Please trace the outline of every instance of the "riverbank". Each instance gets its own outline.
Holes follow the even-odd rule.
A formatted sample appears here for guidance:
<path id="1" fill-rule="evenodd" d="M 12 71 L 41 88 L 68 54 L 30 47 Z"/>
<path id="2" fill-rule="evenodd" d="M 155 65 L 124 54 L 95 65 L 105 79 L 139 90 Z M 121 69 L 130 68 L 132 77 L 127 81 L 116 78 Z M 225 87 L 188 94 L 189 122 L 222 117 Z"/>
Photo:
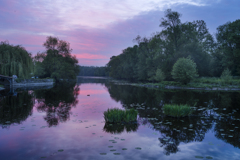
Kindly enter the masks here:
<path id="1" fill-rule="evenodd" d="M 54 80 L 52 79 L 18 79 L 17 81 L 13 81 L 12 87 L 14 88 L 18 88 L 33 87 L 37 87 L 52 86 L 54 85 Z M 6 88 L 2 85 L 0 85 L 0 90 L 4 90 Z"/>
<path id="2" fill-rule="evenodd" d="M 179 89 L 196 90 L 211 90 L 218 91 L 216 90 L 223 91 L 239 91 L 240 89 L 240 84 L 236 83 L 236 84 L 231 85 L 220 83 L 197 83 L 193 82 L 186 85 L 184 85 L 178 82 L 170 81 L 165 81 L 158 83 L 130 83 L 132 82 L 114 80 L 113 82 L 122 85 L 129 85 L 142 87 L 160 89 Z"/>
<path id="3" fill-rule="evenodd" d="M 52 79 L 21 79 L 23 80 L 14 81 L 13 83 L 13 87 L 18 87 L 16 88 L 24 87 L 39 86 L 50 86 L 54 84 L 54 80 Z"/>
<path id="4" fill-rule="evenodd" d="M 218 91 L 216 90 L 223 91 L 240 91 L 240 87 L 234 86 L 223 86 L 215 87 L 210 85 L 207 87 L 196 87 L 186 86 L 188 85 L 184 86 L 175 86 L 159 84 L 154 84 L 156 83 L 151 84 L 147 83 L 149 84 L 141 84 L 133 83 L 135 84 L 130 84 L 130 85 L 143 87 L 150 88 L 168 89 L 179 89 L 196 90 L 213 90 Z"/>

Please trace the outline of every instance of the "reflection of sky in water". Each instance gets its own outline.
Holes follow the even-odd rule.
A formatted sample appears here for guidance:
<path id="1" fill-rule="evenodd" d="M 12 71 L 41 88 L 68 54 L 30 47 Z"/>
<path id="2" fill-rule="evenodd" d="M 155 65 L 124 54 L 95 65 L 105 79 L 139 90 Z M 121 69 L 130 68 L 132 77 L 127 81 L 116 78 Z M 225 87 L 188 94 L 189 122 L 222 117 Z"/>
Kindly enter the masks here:
<path id="1" fill-rule="evenodd" d="M 204 140 L 200 142 L 181 143 L 178 147 L 181 151 L 166 156 L 158 138 L 161 137 L 161 132 L 151 129 L 151 124 L 144 125 L 140 125 L 137 131 L 128 133 L 125 131 L 120 134 L 111 134 L 103 131 L 104 123 L 103 112 L 109 108 L 114 107 L 121 107 L 120 102 L 116 102 L 110 98 L 108 91 L 102 85 L 82 84 L 80 87 L 77 106 L 72 108 L 70 112 L 71 112 L 70 120 L 61 123 L 56 127 L 46 128 L 39 128 L 43 126 L 47 126 L 46 122 L 43 118 L 47 114 L 44 112 L 40 113 L 33 107 L 33 115 L 21 124 L 17 126 L 11 126 L 10 129 L 1 129 L 0 134 L 0 151 L 1 159 L 15 160 L 16 159 L 38 159 L 41 157 L 46 157 L 46 159 L 68 160 L 81 159 L 133 159 L 137 160 L 142 159 L 174 159 L 178 160 L 195 159 L 195 156 L 203 156 L 205 160 L 207 156 L 211 156 L 215 159 L 239 159 L 240 156 L 239 149 L 216 138 L 212 129 L 206 134 Z M 115 152 L 111 152 L 110 149 L 115 149 L 122 155 L 114 155 Z M 116 140 L 118 143 L 113 143 L 108 140 Z M 141 146 L 141 150 L 134 149 Z M 100 153 L 107 153 L 107 155 L 100 155 Z M 59 149 L 63 149 L 63 152 L 58 152 Z M 124 152 L 122 148 L 128 148 Z M 115 146 L 112 148 L 108 148 L 108 146 Z M 24 130 L 19 130 L 24 126 Z M 115 139 L 116 137 L 120 139 Z"/>

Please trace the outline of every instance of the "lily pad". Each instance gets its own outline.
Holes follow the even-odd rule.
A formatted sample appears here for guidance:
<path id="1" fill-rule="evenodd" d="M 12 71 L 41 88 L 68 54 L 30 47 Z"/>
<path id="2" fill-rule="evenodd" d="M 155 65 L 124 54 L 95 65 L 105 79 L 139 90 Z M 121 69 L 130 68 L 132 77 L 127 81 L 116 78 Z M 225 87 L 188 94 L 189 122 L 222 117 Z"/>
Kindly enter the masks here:
<path id="1" fill-rule="evenodd" d="M 140 150 L 142 149 L 139 147 L 134 148 Z"/>
<path id="2" fill-rule="evenodd" d="M 100 155 L 106 155 L 108 153 L 100 153 Z"/>
<path id="3" fill-rule="evenodd" d="M 209 156 L 205 157 L 208 159 L 213 159 L 213 157 Z"/>
<path id="4" fill-rule="evenodd" d="M 108 148 L 113 148 L 113 146 L 108 146 Z"/>
<path id="5" fill-rule="evenodd" d="M 57 151 L 59 152 L 63 152 L 65 150 L 61 149 L 59 150 Z"/>
<path id="6" fill-rule="evenodd" d="M 205 157 L 199 156 L 195 156 L 195 158 L 203 159 Z"/>
<path id="7" fill-rule="evenodd" d="M 109 151 L 116 151 L 116 149 L 112 149 Z"/>
<path id="8" fill-rule="evenodd" d="M 122 150 L 127 150 L 127 148 L 122 148 Z"/>
<path id="9" fill-rule="evenodd" d="M 112 153 L 115 155 L 120 155 L 122 153 Z"/>

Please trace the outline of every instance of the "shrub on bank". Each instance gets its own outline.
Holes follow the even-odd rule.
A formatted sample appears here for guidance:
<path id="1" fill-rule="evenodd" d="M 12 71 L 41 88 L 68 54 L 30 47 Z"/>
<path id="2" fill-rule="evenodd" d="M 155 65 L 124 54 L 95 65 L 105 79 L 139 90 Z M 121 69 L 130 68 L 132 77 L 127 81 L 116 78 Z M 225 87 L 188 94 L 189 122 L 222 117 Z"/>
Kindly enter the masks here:
<path id="1" fill-rule="evenodd" d="M 190 81 L 196 77 L 198 77 L 197 71 L 196 67 L 197 67 L 195 62 L 192 60 L 188 58 L 179 58 L 175 64 L 174 65 L 171 73 L 173 78 L 174 79 L 182 83 L 182 84 L 186 84 L 190 82 Z"/>
<path id="2" fill-rule="evenodd" d="M 157 69 L 155 77 L 155 80 L 161 82 L 166 78 L 164 72 L 163 73 L 161 69 Z"/>
<path id="3" fill-rule="evenodd" d="M 170 104 L 165 104 L 163 107 L 164 114 L 169 116 L 176 117 L 184 117 L 190 115 L 192 112 L 190 106 L 186 105 L 182 105 Z"/>
<path id="4" fill-rule="evenodd" d="M 112 109 L 108 109 L 108 110 L 104 112 L 104 118 L 106 122 L 114 123 L 125 122 L 132 122 L 137 120 L 137 116 L 138 112 L 134 109 L 127 110 L 123 110 L 116 108 Z"/>
<path id="5" fill-rule="evenodd" d="M 227 68 L 228 69 L 225 69 L 222 73 L 221 78 L 225 83 L 229 83 L 232 79 L 231 71 Z"/>
<path id="6" fill-rule="evenodd" d="M 25 80 L 22 78 L 18 78 L 14 80 L 18 83 L 19 83 Z"/>

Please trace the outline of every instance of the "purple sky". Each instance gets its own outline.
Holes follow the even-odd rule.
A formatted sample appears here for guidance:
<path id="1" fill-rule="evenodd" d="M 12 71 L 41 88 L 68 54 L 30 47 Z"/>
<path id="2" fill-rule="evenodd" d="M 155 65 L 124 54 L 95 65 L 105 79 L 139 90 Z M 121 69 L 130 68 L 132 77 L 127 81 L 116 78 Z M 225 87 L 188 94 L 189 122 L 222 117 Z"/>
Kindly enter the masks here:
<path id="1" fill-rule="evenodd" d="M 164 15 L 164 11 L 169 8 L 182 14 L 181 18 L 182 22 L 197 20 L 203 20 L 207 23 L 210 33 L 214 34 L 218 26 L 230 21 L 234 21 L 240 18 L 240 0 L 148 0 L 110 0 L 59 0 L 55 1 L 51 0 L 0 0 L 0 41 L 8 40 L 10 44 L 23 46 L 33 55 L 46 49 L 41 45 L 45 42 L 47 36 L 54 36 L 69 42 L 73 50 L 72 54 L 77 56 L 80 65 L 103 66 L 108 62 L 111 56 L 120 54 L 123 49 L 134 45 L 133 40 L 137 35 L 150 37 L 153 32 L 162 31 L 159 26 L 160 20 Z"/>

